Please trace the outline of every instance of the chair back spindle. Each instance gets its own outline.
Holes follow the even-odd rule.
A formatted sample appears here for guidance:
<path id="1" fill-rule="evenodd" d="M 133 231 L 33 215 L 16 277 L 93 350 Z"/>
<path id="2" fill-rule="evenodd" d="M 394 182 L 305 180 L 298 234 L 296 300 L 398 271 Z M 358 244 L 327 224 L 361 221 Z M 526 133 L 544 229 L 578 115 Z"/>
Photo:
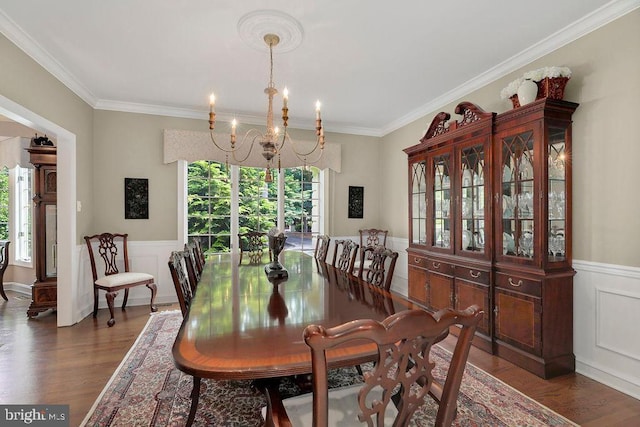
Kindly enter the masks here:
<path id="1" fill-rule="evenodd" d="M 342 271 L 352 273 L 355 265 L 355 261 L 358 251 L 359 245 L 348 238 L 343 240 L 335 240 L 333 259 L 332 265 Z"/>
<path id="2" fill-rule="evenodd" d="M 364 264 L 367 257 L 371 260 L 368 268 L 359 269 L 358 276 L 366 282 L 389 291 L 390 289 L 396 262 L 399 254 L 382 246 L 367 246 L 361 252 L 360 266 Z"/>
<path id="3" fill-rule="evenodd" d="M 359 229 L 360 241 L 360 247 L 364 248 L 368 246 L 381 246 L 386 247 L 386 243 L 388 232 L 388 230 L 384 230 L 375 228 L 368 229 Z"/>
<path id="4" fill-rule="evenodd" d="M 329 246 L 331 238 L 326 235 L 318 235 L 317 237 L 315 250 L 314 255 L 316 259 L 320 261 L 325 262 L 328 254 Z"/>

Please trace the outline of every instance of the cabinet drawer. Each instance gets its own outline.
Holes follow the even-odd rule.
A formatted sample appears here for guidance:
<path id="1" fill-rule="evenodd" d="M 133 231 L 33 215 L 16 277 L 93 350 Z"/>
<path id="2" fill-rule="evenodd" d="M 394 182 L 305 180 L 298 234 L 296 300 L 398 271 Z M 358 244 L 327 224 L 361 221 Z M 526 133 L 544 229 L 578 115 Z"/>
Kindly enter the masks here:
<path id="1" fill-rule="evenodd" d="M 408 256 L 408 265 L 426 269 L 427 267 L 427 258 L 419 256 L 409 253 Z"/>
<path id="2" fill-rule="evenodd" d="M 479 270 L 475 268 L 466 267 L 462 266 L 455 266 L 455 273 L 456 277 L 472 282 L 487 285 L 489 284 L 489 271 L 483 270 Z"/>
<path id="3" fill-rule="evenodd" d="M 430 271 L 439 273 L 445 275 L 450 276 L 454 276 L 454 265 L 447 262 L 438 261 L 438 260 L 429 259 L 427 262 L 427 269 Z"/>
<path id="4" fill-rule="evenodd" d="M 537 280 L 534 280 L 514 275 L 502 273 L 496 273 L 496 286 L 509 290 L 523 293 L 534 296 L 541 297 L 541 281 Z"/>

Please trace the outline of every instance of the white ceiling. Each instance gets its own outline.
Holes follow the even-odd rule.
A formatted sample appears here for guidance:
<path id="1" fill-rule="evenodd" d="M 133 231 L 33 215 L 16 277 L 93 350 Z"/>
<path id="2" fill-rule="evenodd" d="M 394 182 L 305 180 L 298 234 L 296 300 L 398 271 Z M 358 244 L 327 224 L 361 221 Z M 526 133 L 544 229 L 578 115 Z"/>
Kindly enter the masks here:
<path id="1" fill-rule="evenodd" d="M 439 2 L 422 0 L 330 0 L 320 1 L 298 0 L 120 0 L 98 1 L 76 0 L 2 0 L 0 7 L 0 31 L 95 108 L 207 119 L 209 92 L 216 92 L 216 110 L 219 121 L 235 116 L 242 122 L 264 125 L 267 101 L 263 91 L 269 78 L 268 49 L 256 50 L 241 39 L 237 24 L 245 14 L 263 9 L 284 12 L 297 20 L 302 29 L 300 46 L 289 53 L 274 51 L 274 78 L 277 88 L 289 87 L 289 111 L 291 127 L 312 128 L 315 99 L 321 99 L 325 131 L 381 136 L 416 119 L 469 92 L 492 81 L 638 7 L 640 0 L 539 0 L 532 2 L 508 0 Z M 278 117 L 281 103 L 278 98 L 274 107 Z"/>

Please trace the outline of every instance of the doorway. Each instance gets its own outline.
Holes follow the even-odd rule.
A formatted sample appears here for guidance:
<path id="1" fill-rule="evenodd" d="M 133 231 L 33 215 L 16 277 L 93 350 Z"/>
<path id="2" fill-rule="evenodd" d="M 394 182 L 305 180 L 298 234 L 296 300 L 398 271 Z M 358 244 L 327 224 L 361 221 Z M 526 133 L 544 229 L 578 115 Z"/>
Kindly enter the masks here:
<path id="1" fill-rule="evenodd" d="M 80 314 L 78 308 L 78 286 L 77 279 L 78 261 L 75 248 L 76 242 L 76 137 L 73 133 L 27 109 L 0 94 L 0 114 L 16 122 L 33 129 L 39 133 L 50 135 L 57 140 L 57 159 L 58 163 L 57 182 L 58 192 L 57 196 L 58 210 L 57 222 L 58 240 L 57 275 L 58 279 L 57 294 L 57 326 L 70 326 L 80 321 Z"/>

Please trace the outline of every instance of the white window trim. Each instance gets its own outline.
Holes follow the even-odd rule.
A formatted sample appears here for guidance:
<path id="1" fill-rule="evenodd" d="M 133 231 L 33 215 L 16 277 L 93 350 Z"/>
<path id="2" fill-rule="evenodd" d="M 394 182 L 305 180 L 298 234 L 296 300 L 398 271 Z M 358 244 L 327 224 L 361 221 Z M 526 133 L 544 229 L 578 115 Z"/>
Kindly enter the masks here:
<path id="1" fill-rule="evenodd" d="M 34 268 L 33 264 L 34 256 L 33 252 L 34 248 L 34 241 L 30 242 L 32 250 L 30 262 L 16 257 L 17 251 L 18 234 L 19 230 L 18 221 L 20 205 L 18 202 L 17 187 L 17 167 L 13 168 L 9 169 L 9 205 L 10 209 L 9 222 L 9 228 L 10 232 L 9 239 L 11 243 L 9 253 L 9 264 L 12 265 L 28 268 Z M 34 222 L 33 209 L 32 211 L 32 217 L 30 235 L 34 238 Z M 33 178 L 31 192 L 33 195 Z"/>

